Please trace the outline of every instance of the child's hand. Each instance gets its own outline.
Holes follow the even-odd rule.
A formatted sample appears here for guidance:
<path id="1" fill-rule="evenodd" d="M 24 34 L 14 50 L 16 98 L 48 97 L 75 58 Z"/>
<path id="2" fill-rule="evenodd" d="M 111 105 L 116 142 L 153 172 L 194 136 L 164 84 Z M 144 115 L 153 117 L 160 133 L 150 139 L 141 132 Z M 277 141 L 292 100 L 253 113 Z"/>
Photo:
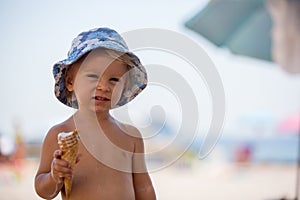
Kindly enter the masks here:
<path id="1" fill-rule="evenodd" d="M 60 150 L 56 150 L 53 155 L 54 158 L 53 158 L 51 166 L 51 175 L 55 182 L 58 183 L 62 183 L 64 177 L 72 178 L 72 172 L 71 165 L 66 161 L 61 159 L 62 151 Z"/>

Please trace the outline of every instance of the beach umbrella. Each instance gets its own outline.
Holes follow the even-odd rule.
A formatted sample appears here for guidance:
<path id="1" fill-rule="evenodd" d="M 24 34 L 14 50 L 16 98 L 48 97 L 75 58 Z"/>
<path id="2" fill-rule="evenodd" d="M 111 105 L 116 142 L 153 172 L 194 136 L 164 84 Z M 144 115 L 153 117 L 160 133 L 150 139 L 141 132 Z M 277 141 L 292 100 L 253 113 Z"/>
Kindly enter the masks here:
<path id="1" fill-rule="evenodd" d="M 270 38 L 272 23 L 271 17 L 263 1 L 261 0 L 211 0 L 203 9 L 185 23 L 185 26 L 203 36 L 217 46 L 227 48 L 233 53 L 271 61 L 271 36 Z"/>
<path id="2" fill-rule="evenodd" d="M 205 7 L 198 12 L 194 17 L 185 22 L 185 26 L 199 34 L 217 46 L 229 49 L 232 53 L 251 57 L 269 61 L 274 61 L 287 72 L 292 73 L 300 73 L 300 56 L 298 56 L 300 51 L 300 25 L 299 21 L 300 17 L 300 0 L 210 0 Z"/>
<path id="3" fill-rule="evenodd" d="M 300 73 L 300 58 L 299 54 L 300 50 L 300 0 L 210 0 L 197 14 L 186 22 L 185 26 L 199 34 L 217 46 L 229 49 L 232 53 L 275 62 L 287 72 L 294 74 Z M 300 181 L 300 134 L 298 128 L 298 160 L 296 190 L 296 200 L 299 199 Z M 286 126 L 295 126 L 287 124 L 282 126 L 283 129 Z"/>

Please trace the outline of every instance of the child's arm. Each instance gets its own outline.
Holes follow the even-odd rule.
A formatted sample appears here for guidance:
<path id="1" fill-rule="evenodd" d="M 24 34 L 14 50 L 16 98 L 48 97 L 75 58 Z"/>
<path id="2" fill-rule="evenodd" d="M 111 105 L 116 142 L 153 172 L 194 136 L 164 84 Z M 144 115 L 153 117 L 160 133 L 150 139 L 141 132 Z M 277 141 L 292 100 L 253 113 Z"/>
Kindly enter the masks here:
<path id="1" fill-rule="evenodd" d="M 150 178 L 148 173 L 135 173 L 134 175 L 133 173 L 134 183 L 134 188 L 135 192 L 136 200 L 155 200 L 156 198 L 155 192 Z"/>
<path id="2" fill-rule="evenodd" d="M 135 194 L 136 200 L 155 200 L 156 198 L 155 192 L 149 175 L 147 171 L 147 169 L 145 161 L 143 154 L 144 154 L 144 147 L 143 140 L 138 130 L 136 130 L 139 136 L 136 140 L 135 145 L 135 152 L 133 152 L 138 154 L 134 155 L 133 162 L 133 177 Z"/>
<path id="3" fill-rule="evenodd" d="M 63 186 L 63 177 L 68 177 L 72 176 L 72 172 L 70 168 L 69 163 L 61 159 L 60 158 L 62 151 L 58 150 L 59 148 L 57 144 L 57 133 L 58 131 L 52 128 L 47 135 L 44 141 L 41 154 L 40 165 L 35 178 L 35 189 L 38 195 L 43 198 L 47 199 L 51 199 L 55 197 L 61 190 Z"/>

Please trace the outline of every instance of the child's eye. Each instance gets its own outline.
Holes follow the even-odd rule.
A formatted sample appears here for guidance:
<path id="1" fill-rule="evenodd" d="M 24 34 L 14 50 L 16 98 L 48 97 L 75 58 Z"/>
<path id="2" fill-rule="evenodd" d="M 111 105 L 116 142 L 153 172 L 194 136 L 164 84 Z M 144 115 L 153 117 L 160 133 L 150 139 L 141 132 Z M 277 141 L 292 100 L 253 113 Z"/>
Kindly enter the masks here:
<path id="1" fill-rule="evenodd" d="M 119 82 L 119 78 L 110 78 L 110 81 L 117 82 Z"/>
<path id="2" fill-rule="evenodd" d="M 88 74 L 87 77 L 91 78 L 98 79 L 98 75 L 96 74 Z"/>

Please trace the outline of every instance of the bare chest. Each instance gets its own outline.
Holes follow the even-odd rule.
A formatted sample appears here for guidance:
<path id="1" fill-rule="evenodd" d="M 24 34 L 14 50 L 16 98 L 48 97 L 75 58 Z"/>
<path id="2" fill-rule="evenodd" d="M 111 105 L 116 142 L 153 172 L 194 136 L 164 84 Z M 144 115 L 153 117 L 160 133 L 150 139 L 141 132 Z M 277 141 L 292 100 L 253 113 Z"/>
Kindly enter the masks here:
<path id="1" fill-rule="evenodd" d="M 84 199 L 134 199 L 134 191 L 133 186 L 132 173 L 122 170 L 126 164 L 126 170 L 129 165 L 131 169 L 132 158 L 123 155 L 121 160 L 119 160 L 120 155 L 115 155 L 110 152 L 106 152 L 105 157 L 100 159 L 91 154 L 82 144 L 80 144 L 78 154 L 80 159 L 75 168 L 73 173 L 73 183 L 72 190 L 71 199 L 82 199 L 84 194 Z"/>

